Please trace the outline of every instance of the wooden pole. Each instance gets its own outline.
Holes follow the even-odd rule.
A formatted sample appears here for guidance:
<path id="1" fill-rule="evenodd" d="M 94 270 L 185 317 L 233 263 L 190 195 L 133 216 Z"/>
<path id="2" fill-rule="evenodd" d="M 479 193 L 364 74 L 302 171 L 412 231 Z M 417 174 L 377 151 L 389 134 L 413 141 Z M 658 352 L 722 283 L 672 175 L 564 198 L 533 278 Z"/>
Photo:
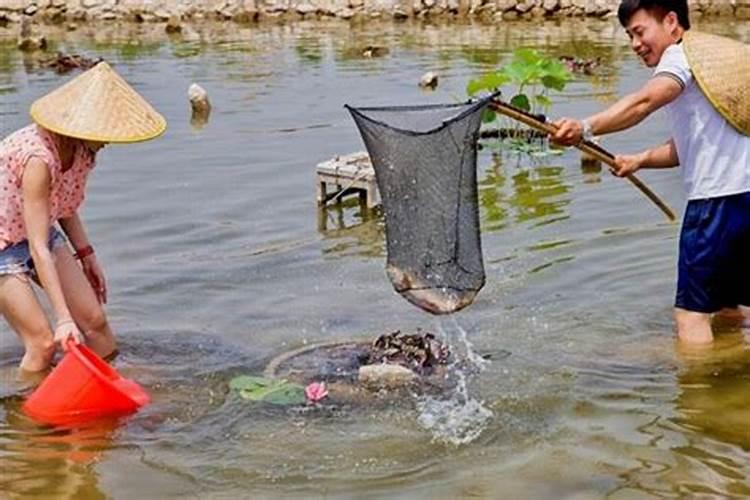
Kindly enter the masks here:
<path id="1" fill-rule="evenodd" d="M 526 112 L 506 103 L 493 99 L 490 103 L 489 107 L 493 110 L 523 123 L 531 127 L 553 135 L 557 129 L 553 124 L 547 122 L 542 118 Z M 664 213 L 670 221 L 674 221 L 676 217 L 674 213 L 668 205 L 654 192 L 632 173 L 625 177 L 632 183 Z M 614 156 L 610 153 L 596 144 L 590 141 L 584 140 L 574 146 L 575 147 L 596 158 L 609 166 L 612 171 L 615 166 Z"/>

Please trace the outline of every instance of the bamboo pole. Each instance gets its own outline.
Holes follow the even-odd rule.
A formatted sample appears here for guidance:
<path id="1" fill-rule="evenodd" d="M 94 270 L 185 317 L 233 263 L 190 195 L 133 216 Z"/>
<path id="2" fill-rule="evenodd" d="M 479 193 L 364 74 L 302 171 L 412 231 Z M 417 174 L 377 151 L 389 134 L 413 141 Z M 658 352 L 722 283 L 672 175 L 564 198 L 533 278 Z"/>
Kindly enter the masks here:
<path id="1" fill-rule="evenodd" d="M 558 128 L 552 124 L 547 122 L 542 117 L 531 114 L 516 107 L 498 100 L 493 99 L 490 103 L 490 108 L 495 111 L 521 122 L 531 127 L 549 134 L 554 134 Z M 677 218 L 671 208 L 654 192 L 632 173 L 625 177 L 632 183 L 664 213 L 671 222 Z M 591 141 L 584 140 L 574 146 L 575 147 L 596 158 L 609 166 L 611 170 L 614 170 L 615 164 L 614 157 L 615 156 Z"/>

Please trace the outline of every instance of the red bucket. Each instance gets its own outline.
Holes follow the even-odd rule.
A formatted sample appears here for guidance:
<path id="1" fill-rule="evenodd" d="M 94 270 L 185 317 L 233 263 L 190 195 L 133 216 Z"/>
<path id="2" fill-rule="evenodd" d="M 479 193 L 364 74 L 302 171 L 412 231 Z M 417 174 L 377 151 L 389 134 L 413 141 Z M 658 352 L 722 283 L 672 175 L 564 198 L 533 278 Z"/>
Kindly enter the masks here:
<path id="1" fill-rule="evenodd" d="M 62 425 L 87 421 L 92 419 L 125 415 L 136 411 L 150 401 L 148 394 L 134 381 L 121 377 L 112 367 L 84 345 L 76 345 L 70 342 L 68 351 L 62 360 L 29 397 L 22 407 L 25 413 L 39 422 L 55 425 Z"/>

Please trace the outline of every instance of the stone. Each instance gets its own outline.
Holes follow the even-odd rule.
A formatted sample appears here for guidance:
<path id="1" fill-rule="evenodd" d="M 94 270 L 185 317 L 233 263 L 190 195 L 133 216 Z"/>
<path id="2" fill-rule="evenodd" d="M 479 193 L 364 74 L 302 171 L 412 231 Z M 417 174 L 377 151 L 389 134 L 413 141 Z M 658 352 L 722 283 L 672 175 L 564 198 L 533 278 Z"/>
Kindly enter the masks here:
<path id="1" fill-rule="evenodd" d="M 169 18 L 165 27 L 165 32 L 170 34 L 174 34 L 182 32 L 182 27 L 180 17 L 176 15 L 174 15 Z"/>
<path id="2" fill-rule="evenodd" d="M 38 7 L 37 6 L 32 4 L 33 5 L 28 6 L 24 11 L 24 14 L 31 16 L 32 16 L 38 11 Z"/>
<path id="3" fill-rule="evenodd" d="M 47 42 L 44 36 L 32 36 L 28 37 L 23 37 L 19 39 L 17 46 L 19 50 L 26 52 L 31 52 L 39 50 L 44 50 L 47 46 Z"/>
<path id="4" fill-rule="evenodd" d="M 2 7 L 7 10 L 14 11 L 19 11 L 23 10 L 26 6 L 27 2 L 24 0 L 3 0 Z"/>
<path id="5" fill-rule="evenodd" d="M 371 365 L 364 365 L 359 368 L 358 377 L 359 382 L 371 388 L 398 388 L 403 387 L 414 381 L 417 377 L 416 373 L 409 369 L 400 365 L 390 364 L 375 364 Z"/>
<path id="6" fill-rule="evenodd" d="M 737 19 L 740 20 L 746 20 L 750 19 L 750 7 L 747 7 L 743 6 L 741 7 L 737 7 L 734 13 Z M 724 13 L 720 13 L 720 15 L 722 14 Z"/>
<path id="7" fill-rule="evenodd" d="M 544 10 L 549 12 L 553 11 L 557 9 L 559 5 L 559 0 L 543 0 L 542 7 Z"/>
<path id="8" fill-rule="evenodd" d="M 101 0 L 81 0 L 81 6 L 84 8 L 88 9 L 99 6 L 101 2 L 99 1 Z"/>
<path id="9" fill-rule="evenodd" d="M 206 90 L 196 83 L 190 85 L 188 92 L 188 97 L 192 107 L 193 112 L 205 113 L 209 113 L 211 109 L 211 105 Z"/>
<path id="10" fill-rule="evenodd" d="M 429 71 L 422 75 L 419 81 L 419 87 L 426 89 L 435 89 L 438 84 L 438 75 L 433 72 Z"/>
<path id="11" fill-rule="evenodd" d="M 297 5 L 295 9 L 298 13 L 304 16 L 307 15 L 313 14 L 317 11 L 316 7 L 308 3 L 302 3 L 298 5 Z"/>
<path id="12" fill-rule="evenodd" d="M 531 10 L 534 6 L 534 5 L 533 1 L 529 0 L 523 0 L 515 5 L 515 10 L 521 13 L 525 13 Z"/>

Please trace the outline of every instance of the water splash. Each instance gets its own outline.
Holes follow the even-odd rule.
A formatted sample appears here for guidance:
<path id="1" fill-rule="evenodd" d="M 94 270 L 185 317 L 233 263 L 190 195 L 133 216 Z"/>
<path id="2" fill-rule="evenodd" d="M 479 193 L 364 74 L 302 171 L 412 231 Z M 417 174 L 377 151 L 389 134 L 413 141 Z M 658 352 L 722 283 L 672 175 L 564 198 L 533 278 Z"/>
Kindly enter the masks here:
<path id="1" fill-rule="evenodd" d="M 456 384 L 452 393 L 447 398 L 439 399 L 428 395 L 417 397 L 418 423 L 433 434 L 433 440 L 456 445 L 468 444 L 478 438 L 487 426 L 493 416 L 493 412 L 485 406 L 483 401 L 470 397 L 467 379 L 467 371 L 481 372 L 489 362 L 474 351 L 472 343 L 468 339 L 467 332 L 453 319 L 452 326 L 457 335 L 445 329 L 441 321 L 438 325 L 438 329 L 444 342 L 451 348 L 454 360 L 448 368 L 448 376 L 455 378 Z M 457 338 L 459 344 L 450 341 Z"/>

